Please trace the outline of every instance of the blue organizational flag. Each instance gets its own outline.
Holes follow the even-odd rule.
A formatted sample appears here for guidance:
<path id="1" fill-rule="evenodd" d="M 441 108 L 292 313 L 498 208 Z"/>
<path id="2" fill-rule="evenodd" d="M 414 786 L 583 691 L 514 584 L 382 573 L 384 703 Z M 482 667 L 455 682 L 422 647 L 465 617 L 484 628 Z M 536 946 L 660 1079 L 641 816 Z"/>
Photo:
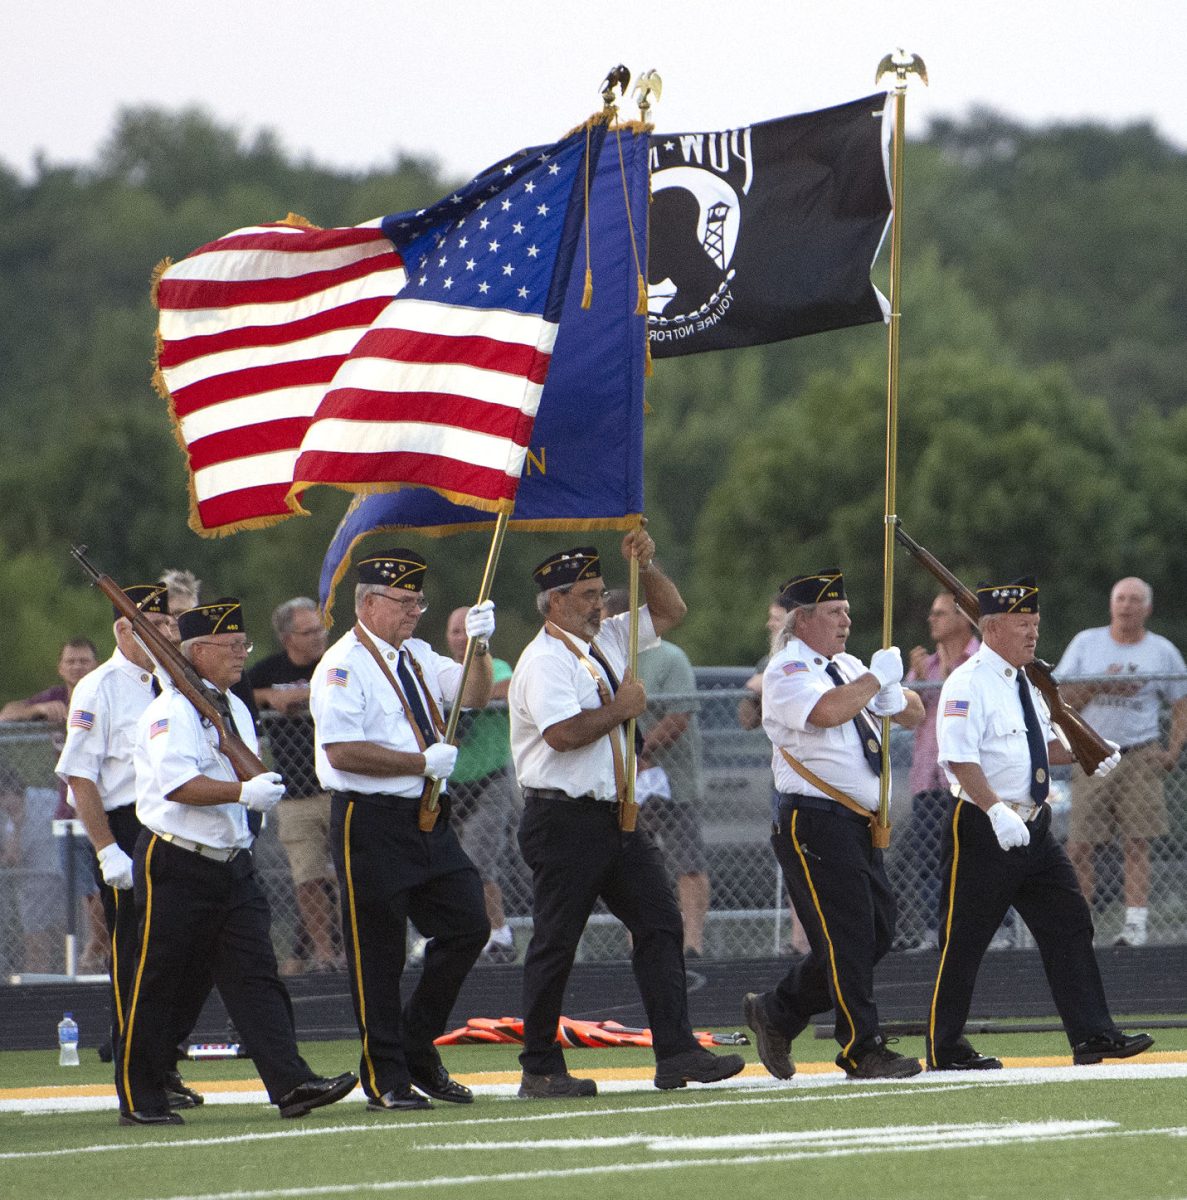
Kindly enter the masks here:
<path id="1" fill-rule="evenodd" d="M 643 386 L 647 340 L 646 316 L 638 314 L 640 276 L 647 264 L 648 142 L 646 135 L 610 130 L 591 183 L 588 228 L 581 231 L 550 366 L 535 421 L 509 527 L 531 531 L 631 528 L 643 510 Z M 340 523 L 323 562 L 319 590 L 323 611 L 331 611 L 335 586 L 349 568 L 354 546 L 367 535 L 413 529 L 435 536 L 494 527 L 493 513 L 454 503 L 427 488 L 405 488 L 398 491 L 357 497 Z M 593 283 L 591 307 L 581 308 L 587 244 Z"/>

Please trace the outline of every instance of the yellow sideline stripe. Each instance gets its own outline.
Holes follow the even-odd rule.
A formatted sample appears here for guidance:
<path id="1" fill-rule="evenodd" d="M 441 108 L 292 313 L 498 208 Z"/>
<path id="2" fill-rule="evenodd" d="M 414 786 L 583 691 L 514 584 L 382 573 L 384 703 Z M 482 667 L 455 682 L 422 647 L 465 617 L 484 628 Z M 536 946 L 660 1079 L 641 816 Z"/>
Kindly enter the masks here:
<path id="1" fill-rule="evenodd" d="M 43 1086 L 20 1088 L 0 1088 L 0 1100 L 45 1100 L 92 1097 L 114 1097 L 114 1088 L 107 1083 L 70 1086 Z M 236 1093 L 257 1093 L 262 1090 L 261 1081 L 254 1078 L 242 1080 L 187 1080 L 188 1085 L 205 1094 Z M 604 1082 L 650 1079 L 655 1067 L 582 1068 L 578 1074 Z M 521 1078 L 519 1070 L 476 1072 L 452 1075 L 456 1080 L 469 1086 L 488 1084 L 517 1084 Z M 1071 1066 L 1070 1055 L 1058 1056 L 1008 1057 L 1003 1060 L 1005 1069 Z M 1149 1051 L 1130 1060 L 1116 1060 L 1116 1065 L 1150 1063 L 1187 1063 L 1187 1051 Z M 796 1075 L 841 1075 L 842 1071 L 830 1062 L 809 1062 L 796 1064 Z M 749 1063 L 742 1073 L 743 1077 L 757 1078 L 770 1077 L 759 1063 Z M 1114 1065 L 1107 1060 L 1102 1066 Z"/>

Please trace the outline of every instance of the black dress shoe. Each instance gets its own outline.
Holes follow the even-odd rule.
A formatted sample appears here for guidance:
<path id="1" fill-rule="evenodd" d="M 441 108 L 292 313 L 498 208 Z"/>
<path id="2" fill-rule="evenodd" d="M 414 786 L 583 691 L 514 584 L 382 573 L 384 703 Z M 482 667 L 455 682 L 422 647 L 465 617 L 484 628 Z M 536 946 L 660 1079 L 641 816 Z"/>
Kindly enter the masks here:
<path id="1" fill-rule="evenodd" d="M 303 1083 L 285 1095 L 279 1102 L 280 1117 L 285 1118 L 297 1118 L 305 1116 L 314 1109 L 334 1103 L 348 1095 L 358 1083 L 358 1078 L 355 1074 L 348 1072 L 332 1078 L 315 1077 Z"/>
<path id="2" fill-rule="evenodd" d="M 125 1110 L 121 1109 L 119 1115 L 119 1126 L 150 1126 L 183 1125 L 185 1122 L 179 1114 L 168 1109 L 138 1110 Z"/>
<path id="3" fill-rule="evenodd" d="M 1100 1063 L 1104 1058 L 1128 1058 L 1144 1052 L 1154 1044 L 1154 1039 L 1146 1033 L 1130 1035 L 1125 1034 L 1120 1031 L 1109 1031 L 1095 1036 L 1073 1046 L 1073 1062 L 1077 1065 L 1088 1065 Z"/>
<path id="4" fill-rule="evenodd" d="M 999 1058 L 981 1055 L 970 1047 L 964 1054 L 945 1062 L 927 1066 L 929 1071 L 943 1070 L 956 1071 L 983 1070 L 993 1070 L 1002 1069 L 1003 1065 Z"/>
<path id="5" fill-rule="evenodd" d="M 596 1080 L 571 1076 L 567 1071 L 549 1075 L 535 1074 L 523 1071 L 518 1092 L 518 1098 L 541 1099 L 567 1099 L 597 1096 Z"/>
<path id="6" fill-rule="evenodd" d="M 166 1073 L 164 1086 L 170 1110 L 193 1109 L 204 1104 L 204 1097 L 199 1093 L 185 1084 L 178 1071 L 174 1070 Z"/>
<path id="7" fill-rule="evenodd" d="M 662 1059 L 657 1062 L 654 1083 L 661 1091 L 685 1087 L 689 1082 L 704 1083 L 717 1082 L 737 1075 L 744 1069 L 745 1061 L 739 1054 L 716 1055 L 701 1046 L 696 1049 Z"/>
<path id="8" fill-rule="evenodd" d="M 368 1099 L 366 1106 L 368 1111 L 381 1112 L 393 1112 L 432 1109 L 430 1101 L 410 1087 L 388 1091 L 379 1097 Z"/>
<path id="9" fill-rule="evenodd" d="M 446 1102 L 465 1104 L 472 1103 L 474 1098 L 471 1090 L 452 1079 L 443 1064 L 437 1062 L 424 1069 L 410 1068 L 411 1083 L 417 1090 L 434 1099 Z"/>

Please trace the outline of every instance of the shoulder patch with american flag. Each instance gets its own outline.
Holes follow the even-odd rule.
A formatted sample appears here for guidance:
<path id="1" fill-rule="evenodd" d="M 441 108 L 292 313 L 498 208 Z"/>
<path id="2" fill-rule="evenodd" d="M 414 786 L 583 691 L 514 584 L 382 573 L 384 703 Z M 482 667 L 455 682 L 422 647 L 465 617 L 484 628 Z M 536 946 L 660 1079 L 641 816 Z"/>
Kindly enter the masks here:
<path id="1" fill-rule="evenodd" d="M 149 735 L 150 739 L 167 732 L 169 725 L 169 718 L 161 718 L 151 723 L 149 730 Z"/>
<path id="2" fill-rule="evenodd" d="M 969 701 L 965 700 L 949 700 L 944 704 L 943 715 L 945 718 L 950 717 L 967 718 L 969 714 Z"/>
<path id="3" fill-rule="evenodd" d="M 75 709 L 71 711 L 68 724 L 70 728 L 75 728 L 85 730 L 90 730 L 93 726 L 95 719 L 95 713 L 80 709 Z"/>
<path id="4" fill-rule="evenodd" d="M 341 667 L 332 667 L 327 669 L 326 681 L 328 685 L 335 686 L 347 686 L 349 679 L 349 670 Z"/>
<path id="5" fill-rule="evenodd" d="M 781 668 L 782 672 L 786 675 L 803 672 L 807 672 L 809 668 L 805 662 L 796 660 L 785 663 Z"/>

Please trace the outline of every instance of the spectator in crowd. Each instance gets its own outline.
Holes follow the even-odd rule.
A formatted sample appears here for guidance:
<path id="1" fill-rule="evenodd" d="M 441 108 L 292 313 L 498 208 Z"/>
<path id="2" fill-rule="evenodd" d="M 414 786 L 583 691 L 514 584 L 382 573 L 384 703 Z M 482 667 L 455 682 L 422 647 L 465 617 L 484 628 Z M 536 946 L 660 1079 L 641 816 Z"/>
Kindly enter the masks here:
<path id="1" fill-rule="evenodd" d="M 744 685 L 752 695 L 744 697 L 738 703 L 738 721 L 742 728 L 747 730 L 759 728 L 762 722 L 762 684 L 763 674 L 770 657 L 769 649 L 755 664 L 754 672 Z M 768 605 L 768 615 L 765 627 L 768 638 L 768 646 L 782 632 L 788 609 L 784 606 L 780 593 Z"/>
<path id="2" fill-rule="evenodd" d="M 108 954 L 103 911 L 91 870 L 90 853 L 85 838 L 62 838 L 54 852 L 51 821 L 70 819 L 75 815 L 67 803 L 65 783 L 55 780 L 50 787 L 32 787 L 27 790 L 21 824 L 22 864 L 30 873 L 22 890 L 21 908 L 26 940 L 25 971 L 49 971 L 57 957 L 55 946 L 61 936 L 61 924 L 55 915 L 66 889 L 61 877 L 73 871 L 75 895 L 81 897 L 87 925 L 87 940 L 77 966 L 83 973 L 104 971 Z M 13 700 L 0 709 L 0 721 L 45 721 L 51 728 L 51 741 L 59 753 L 64 745 L 70 698 L 77 683 L 98 666 L 98 651 L 90 639 L 78 635 L 62 644 L 56 669 L 61 682 L 24 700 Z M 55 870 L 55 852 L 59 861 Z"/>
<path id="3" fill-rule="evenodd" d="M 666 776 L 666 791 L 644 799 L 640 789 L 639 825 L 656 841 L 676 882 L 677 896 L 684 923 L 684 951 L 686 959 L 702 957 L 704 950 L 704 928 L 710 900 L 710 881 L 699 810 L 703 800 L 701 770 L 701 733 L 697 717 L 696 680 L 688 655 L 676 644 L 662 640 L 637 655 L 637 676 L 648 694 L 648 705 L 637 721 L 643 740 L 639 755 L 640 772 L 656 768 Z M 614 616 L 629 610 L 629 593 L 623 588 L 611 592 L 604 607 L 605 616 Z"/>
<path id="4" fill-rule="evenodd" d="M 461 714 L 457 731 L 458 758 L 450 778 L 451 818 L 463 849 L 473 862 L 482 879 L 487 915 L 491 925 L 491 935 L 481 955 L 487 962 L 512 963 L 517 957 L 512 931 L 506 919 L 499 877 L 512 847 L 512 838 L 517 821 L 509 735 L 509 719 L 504 705 L 513 669 L 505 660 L 492 656 L 493 683 L 490 700 L 501 702 L 498 709 L 467 709 Z M 463 661 L 468 640 L 465 625 L 467 607 L 458 607 L 450 614 L 446 632 L 450 655 L 459 663 Z"/>
<path id="5" fill-rule="evenodd" d="M 1086 899 L 1091 905 L 1095 890 L 1094 852 L 1115 838 L 1121 841 L 1124 869 L 1125 922 L 1116 944 L 1138 946 L 1147 942 L 1150 841 L 1168 832 L 1164 783 L 1166 772 L 1177 764 L 1187 741 L 1187 683 L 1153 677 L 1185 672 L 1184 657 L 1169 640 L 1145 628 L 1153 608 L 1153 588 L 1140 578 L 1126 577 L 1115 583 L 1110 596 L 1110 624 L 1078 632 L 1069 645 L 1057 667 L 1065 702 L 1078 709 L 1093 729 L 1122 748 L 1119 768 L 1104 778 L 1087 777 L 1077 766 L 1073 773 L 1071 813 L 1067 849 Z M 1166 747 L 1162 743 L 1160 720 L 1164 706 L 1170 707 L 1170 731 Z M 1108 676 L 1108 680 L 1075 682 L 1079 676 Z"/>
<path id="6" fill-rule="evenodd" d="M 939 699 L 938 686 L 918 691 L 926 714 L 915 730 L 909 784 L 912 795 L 912 808 L 907 840 L 915 869 L 915 894 L 927 920 L 921 935 L 906 948 L 934 949 L 938 946 L 939 852 L 942 826 L 953 802 L 945 775 L 938 762 L 936 717 Z M 920 645 L 911 650 L 906 683 L 943 683 L 954 668 L 968 659 L 980 647 L 971 625 L 950 593 L 942 592 L 934 598 L 928 616 L 929 637 L 936 648 L 930 653 Z"/>
<path id="7" fill-rule="evenodd" d="M 330 797 L 317 781 L 314 765 L 313 725 L 308 708 L 312 673 L 327 647 L 327 634 L 314 600 L 298 596 L 279 605 L 272 614 L 272 628 L 282 649 L 249 669 L 248 678 L 257 707 L 277 714 L 266 725 L 275 768 L 286 778 L 286 793 L 276 810 L 279 838 L 288 856 L 303 932 L 310 949 L 307 970 L 313 974 L 342 968 L 343 962 L 335 945 L 334 931 L 337 896 L 329 840 Z M 294 956 L 281 966 L 282 974 L 296 974 L 302 969 L 302 960 Z"/>

